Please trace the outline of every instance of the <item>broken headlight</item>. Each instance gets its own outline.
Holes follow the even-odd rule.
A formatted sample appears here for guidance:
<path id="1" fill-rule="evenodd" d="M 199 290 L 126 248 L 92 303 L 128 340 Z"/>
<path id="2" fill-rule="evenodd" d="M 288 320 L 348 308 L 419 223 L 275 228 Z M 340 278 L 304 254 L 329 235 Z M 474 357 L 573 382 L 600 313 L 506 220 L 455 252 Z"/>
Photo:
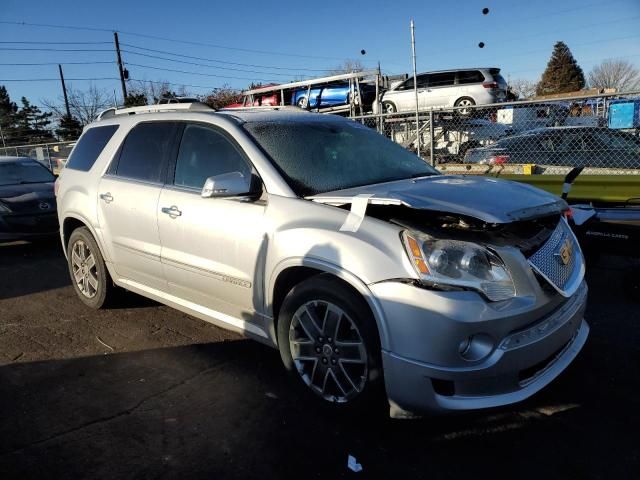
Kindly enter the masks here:
<path id="1" fill-rule="evenodd" d="M 504 263 L 495 253 L 484 247 L 473 243 L 455 240 L 440 240 L 421 234 L 405 231 L 402 235 L 403 242 L 410 260 L 422 280 L 428 283 L 454 286 L 472 289 L 480 292 L 488 299 L 492 301 L 506 300 L 515 296 L 515 287 L 512 279 Z"/>

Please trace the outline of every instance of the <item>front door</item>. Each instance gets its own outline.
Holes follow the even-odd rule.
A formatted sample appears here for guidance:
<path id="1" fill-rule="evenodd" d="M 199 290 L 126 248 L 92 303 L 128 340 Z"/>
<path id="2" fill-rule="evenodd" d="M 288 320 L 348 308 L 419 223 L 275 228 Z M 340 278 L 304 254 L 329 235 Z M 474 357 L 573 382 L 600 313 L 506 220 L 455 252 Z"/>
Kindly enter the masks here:
<path id="1" fill-rule="evenodd" d="M 240 171 L 245 176 L 252 175 L 252 167 L 242 150 L 226 132 L 212 126 L 193 123 L 185 126 L 173 174 L 160 195 L 158 224 L 162 246 L 161 257 L 170 292 L 180 298 L 223 314 L 216 317 L 234 326 L 251 330 L 251 323 L 260 321 L 260 316 L 254 314 L 263 312 L 263 268 L 268 241 L 264 215 L 267 204 L 261 200 L 250 200 L 246 197 L 226 198 L 202 198 L 200 193 L 207 177 Z"/>
<path id="2" fill-rule="evenodd" d="M 113 161 L 99 185 L 98 210 L 99 226 L 115 270 L 119 276 L 159 290 L 166 290 L 166 284 L 160 260 L 160 240 L 157 222 L 157 208 L 163 181 L 166 176 L 167 159 L 173 146 L 178 124 L 170 122 L 146 122 L 135 126 L 127 136 L 119 154 Z"/>

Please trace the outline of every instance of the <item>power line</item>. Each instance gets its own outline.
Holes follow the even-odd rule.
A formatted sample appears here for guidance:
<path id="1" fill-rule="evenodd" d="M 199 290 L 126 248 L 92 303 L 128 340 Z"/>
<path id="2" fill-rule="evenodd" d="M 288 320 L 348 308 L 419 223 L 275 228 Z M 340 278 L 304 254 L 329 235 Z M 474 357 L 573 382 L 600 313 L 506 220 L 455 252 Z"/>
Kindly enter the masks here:
<path id="1" fill-rule="evenodd" d="M 138 67 L 177 73 L 188 74 L 202 76 L 222 78 L 231 79 L 243 80 L 247 80 L 251 81 L 255 80 L 267 82 L 276 82 L 276 80 L 270 79 L 251 78 L 245 77 L 240 77 L 226 76 L 196 72 L 164 68 L 146 65 L 136 64 L 137 63 L 126 62 L 126 66 L 134 66 Z"/>
<path id="2" fill-rule="evenodd" d="M 220 90 L 226 87 L 217 87 L 197 85 L 179 83 L 175 83 L 166 81 L 157 81 L 145 80 L 130 78 L 129 81 L 136 81 L 142 83 L 148 83 L 162 85 L 167 85 L 187 87 L 197 88 L 201 88 L 213 90 Z"/>
<path id="3" fill-rule="evenodd" d="M 28 79 L 0 79 L 0 82 L 31 82 L 52 81 L 58 82 L 61 80 L 58 78 L 32 78 Z M 119 78 L 113 77 L 98 77 L 96 78 L 68 78 L 65 80 L 72 81 L 93 81 L 114 80 L 119 80 Z"/>
<path id="4" fill-rule="evenodd" d="M 250 70 L 241 69 L 230 67 L 225 67 L 214 65 L 210 65 L 182 60 L 173 59 L 165 57 L 135 52 L 128 50 L 120 50 L 124 53 L 150 58 L 157 59 L 200 67 L 234 71 L 246 73 L 250 73 L 280 76 L 286 76 L 297 75 L 294 73 L 280 73 Z M 125 61 L 126 64 L 133 65 L 132 63 Z M 301 75 L 306 77 L 305 75 Z"/>
<path id="5" fill-rule="evenodd" d="M 241 66 L 279 70 L 304 71 L 325 72 L 331 68 L 320 69 L 316 69 L 300 67 L 281 67 L 265 65 L 240 63 L 238 62 L 232 62 L 216 59 L 209 59 L 211 58 L 193 56 L 175 53 L 167 51 L 153 49 L 142 47 L 123 42 L 122 45 L 141 50 L 151 52 L 191 59 L 223 64 Z M 137 53 L 129 51 L 129 53 Z"/>
<path id="6" fill-rule="evenodd" d="M 328 68 L 315 68 L 293 67 L 277 67 L 270 65 L 258 65 L 250 63 L 229 62 L 225 60 L 219 60 L 214 58 L 196 57 L 179 53 L 175 53 L 164 50 L 156 50 L 152 48 L 147 48 L 122 42 L 123 46 L 134 48 L 148 52 L 161 53 L 167 55 L 173 55 L 174 57 L 189 58 L 193 60 L 201 60 L 206 62 L 223 63 L 226 65 L 236 65 L 244 67 L 264 68 L 272 70 L 287 70 L 311 72 L 325 72 L 332 69 Z M 130 50 L 129 53 L 133 53 Z"/>
<path id="7" fill-rule="evenodd" d="M 229 50 L 271 55 L 296 57 L 308 59 L 312 58 L 316 59 L 343 60 L 343 58 L 291 53 L 268 51 L 244 48 L 203 42 L 198 42 L 164 37 L 121 30 L 93 27 L 83 27 L 72 25 L 66 25 L 9 21 L 0 21 L 1 24 L 36 27 L 55 28 L 77 30 L 81 30 L 107 32 L 112 32 L 116 31 L 128 35 L 152 39 L 192 45 L 196 45 Z"/>
<path id="8" fill-rule="evenodd" d="M 0 44 L 32 44 L 37 45 L 41 44 L 45 45 L 49 45 L 53 44 L 58 45 L 82 45 L 105 44 L 109 44 L 112 42 L 102 41 L 82 41 L 78 42 L 66 41 L 0 41 Z"/>
<path id="9" fill-rule="evenodd" d="M 56 48 L 32 48 L 10 47 L 0 47 L 0 50 L 7 51 L 47 51 L 70 52 L 106 52 L 113 53 L 113 49 L 78 49 Z"/>
<path id="10" fill-rule="evenodd" d="M 66 61 L 64 62 L 50 62 L 28 63 L 0 63 L 0 66 L 42 66 L 63 64 L 64 65 L 80 65 L 103 64 L 114 64 L 114 61 L 88 61 L 84 62 L 72 61 Z"/>

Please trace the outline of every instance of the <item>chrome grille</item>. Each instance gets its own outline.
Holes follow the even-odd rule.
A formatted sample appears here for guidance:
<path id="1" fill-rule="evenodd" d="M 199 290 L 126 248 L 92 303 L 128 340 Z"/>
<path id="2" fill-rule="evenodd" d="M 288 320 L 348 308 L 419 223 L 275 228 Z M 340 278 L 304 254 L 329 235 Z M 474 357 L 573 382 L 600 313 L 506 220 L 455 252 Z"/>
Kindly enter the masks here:
<path id="1" fill-rule="evenodd" d="M 570 290 L 574 290 L 581 279 L 583 267 L 582 255 L 578 244 L 566 221 L 562 219 L 552 234 L 544 245 L 528 259 L 531 266 L 563 294 L 567 294 Z M 570 256 L 564 260 L 568 260 L 565 265 L 562 256 L 563 250 L 568 244 L 570 247 Z"/>

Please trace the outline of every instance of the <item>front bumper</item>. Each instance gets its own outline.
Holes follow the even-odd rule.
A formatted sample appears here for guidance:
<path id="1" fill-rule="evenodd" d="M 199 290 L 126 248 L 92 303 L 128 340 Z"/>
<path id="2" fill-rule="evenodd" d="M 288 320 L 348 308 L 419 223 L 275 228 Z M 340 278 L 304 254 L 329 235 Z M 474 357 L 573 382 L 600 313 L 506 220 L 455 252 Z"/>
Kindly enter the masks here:
<path id="1" fill-rule="evenodd" d="M 58 217 L 54 210 L 52 213 L 40 214 L 14 214 L 0 215 L 0 241 L 31 240 L 56 235 L 59 231 Z"/>
<path id="2" fill-rule="evenodd" d="M 572 297 L 549 308 L 534 308 L 527 312 L 515 308 L 494 309 L 472 292 L 439 292 L 427 291 L 410 285 L 378 287 L 377 296 L 389 322 L 397 325 L 390 328 L 390 349 L 384 350 L 382 355 L 386 388 L 393 417 L 411 416 L 417 413 L 469 410 L 496 407 L 524 400 L 547 385 L 567 367 L 585 344 L 590 329 L 583 317 L 586 306 L 587 285 L 584 281 Z M 492 338 L 495 346 L 487 356 L 476 361 L 465 361 L 456 350 L 462 338 L 479 333 Z M 398 302 L 398 294 L 405 297 L 406 301 Z M 424 307 L 418 310 L 416 303 L 423 302 Z"/>

